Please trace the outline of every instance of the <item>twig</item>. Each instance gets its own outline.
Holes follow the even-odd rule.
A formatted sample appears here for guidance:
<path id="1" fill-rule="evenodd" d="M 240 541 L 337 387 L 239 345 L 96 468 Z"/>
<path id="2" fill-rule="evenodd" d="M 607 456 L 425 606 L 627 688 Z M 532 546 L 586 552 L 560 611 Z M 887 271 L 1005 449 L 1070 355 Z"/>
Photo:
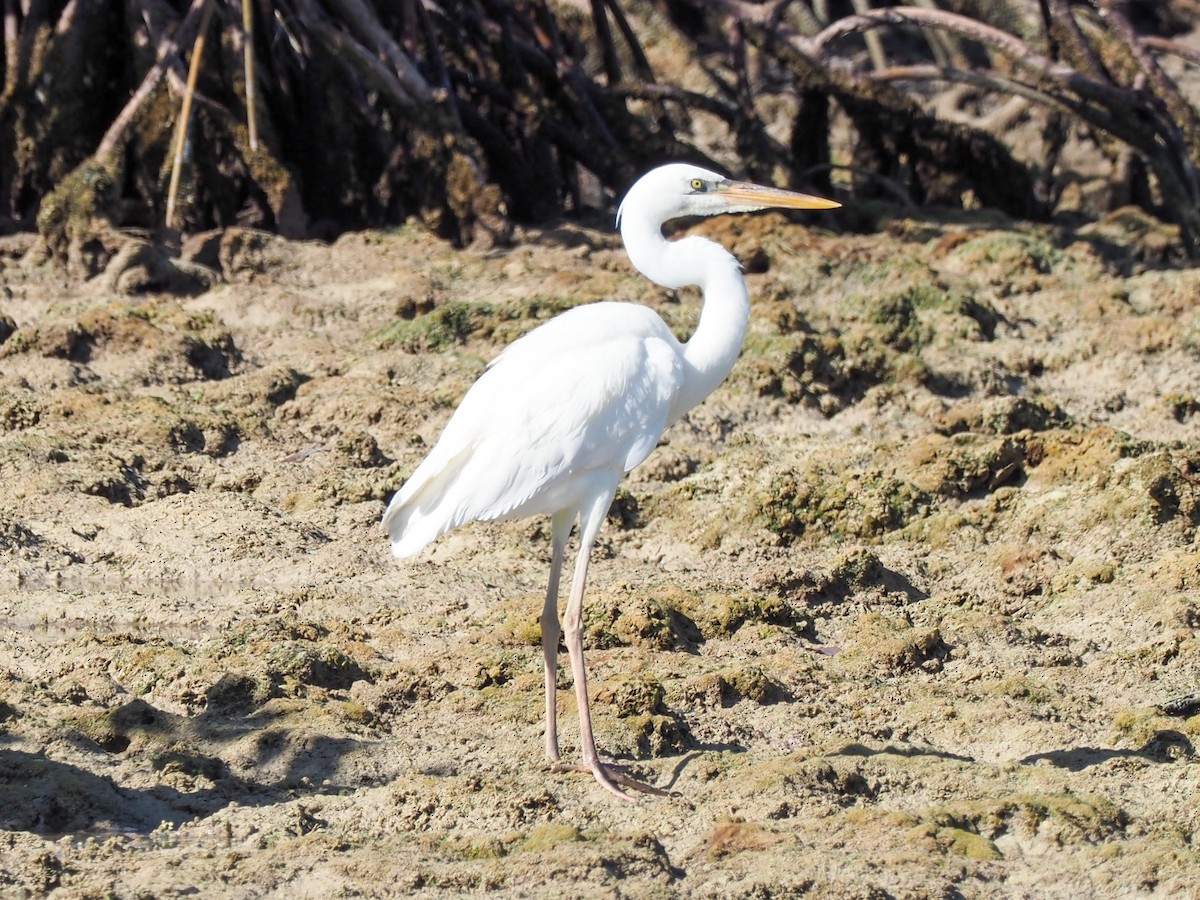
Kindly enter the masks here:
<path id="1" fill-rule="evenodd" d="M 623 37 L 630 53 L 634 69 L 640 79 L 647 82 L 654 82 L 655 78 L 653 70 L 637 37 L 636 33 L 616 0 L 603 0 Z"/>
<path id="2" fill-rule="evenodd" d="M 1170 39 L 1152 35 L 1147 35 L 1139 38 L 1139 42 L 1147 48 L 1155 52 L 1173 55 L 1195 65 L 1200 65 L 1200 50 L 1180 43 Z"/>
<path id="3" fill-rule="evenodd" d="M 1140 96 L 1135 91 L 1085 76 L 1070 66 L 1040 54 L 1018 37 L 967 17 L 943 11 L 909 7 L 897 7 L 876 10 L 838 20 L 810 41 L 810 52 L 824 54 L 832 43 L 848 34 L 890 25 L 929 27 L 946 30 L 994 49 L 1016 64 L 1038 76 L 1050 79 L 1074 91 L 1082 97 L 1111 107 L 1137 105 Z"/>
<path id="4" fill-rule="evenodd" d="M 19 69 L 18 64 L 20 43 L 17 4 L 17 0 L 5 0 L 4 13 L 5 79 L 1 96 L 7 98 L 15 91 Z"/>
<path id="5" fill-rule="evenodd" d="M 203 53 L 207 29 L 211 19 L 213 4 L 205 1 L 199 29 L 193 47 L 188 76 L 187 88 L 183 99 L 178 126 L 166 206 L 165 225 L 169 230 L 174 228 L 174 216 L 181 171 L 183 167 L 183 160 L 190 120 L 192 99 Z"/>
<path id="6" fill-rule="evenodd" d="M 1099 57 L 1084 36 L 1070 8 L 1069 0 L 1040 0 L 1044 21 L 1054 54 L 1059 56 L 1059 50 L 1065 51 L 1065 55 L 1077 69 L 1093 78 L 1110 80 L 1110 75 Z"/>
<path id="7" fill-rule="evenodd" d="M 604 71 L 609 84 L 617 84 L 621 79 L 621 68 L 618 56 L 605 10 L 605 4 L 600 0 L 591 0 L 590 6 L 593 25 L 601 50 L 601 55 Z"/>
<path id="8" fill-rule="evenodd" d="M 251 0 L 242 0 L 242 15 L 244 54 L 245 89 L 249 146 L 252 151 L 258 151 L 258 138 L 254 54 L 254 26 Z"/>
<path id="9" fill-rule="evenodd" d="M 660 101 L 664 100 L 678 103 L 685 107 L 697 109 L 713 115 L 730 125 L 736 124 L 740 115 L 736 107 L 712 96 L 682 89 L 676 86 L 656 83 L 645 83 L 639 84 L 623 83 L 606 88 L 606 93 L 618 97 Z"/>
<path id="10" fill-rule="evenodd" d="M 875 31 L 864 31 L 863 36 L 873 68 L 877 70 L 886 67 L 887 59 L 881 39 Z M 851 0 L 855 13 L 862 15 L 870 10 L 869 0 Z"/>
<path id="11" fill-rule="evenodd" d="M 797 181 L 802 184 L 809 182 L 816 176 L 835 171 L 843 171 L 860 178 L 878 183 L 883 189 L 896 198 L 899 203 L 906 208 L 911 209 L 916 206 L 910 194 L 899 182 L 880 173 L 859 166 L 829 163 L 825 163 L 811 166 L 800 172 Z"/>
<path id="12" fill-rule="evenodd" d="M 23 19 L 21 23 L 14 80 L 14 88 L 24 84 L 28 79 L 36 49 L 42 43 L 43 29 L 47 28 L 47 0 L 27 0 L 22 5 Z"/>
<path id="13" fill-rule="evenodd" d="M 906 66 L 895 66 L 870 73 L 868 77 L 873 81 L 887 82 L 896 81 L 943 81 L 966 84 L 1005 94 L 1012 94 L 1084 118 L 1087 112 L 1081 103 L 1072 99 L 1044 91 L 998 74 L 952 68 L 929 64 L 919 64 Z"/>
<path id="14" fill-rule="evenodd" d="M 1196 138 L 1200 128 L 1195 111 L 1185 99 L 1175 83 L 1160 66 L 1148 47 L 1140 42 L 1134 29 L 1121 6 L 1111 0 L 1100 0 L 1100 4 L 1113 30 L 1133 57 L 1139 69 L 1153 86 L 1153 95 L 1163 121 L 1161 130 L 1176 143 L 1175 151 L 1184 160 L 1190 161 L 1185 133 L 1188 138 Z M 1186 165 L 1183 174 L 1189 182 L 1193 199 L 1200 203 L 1200 181 L 1192 165 Z"/>

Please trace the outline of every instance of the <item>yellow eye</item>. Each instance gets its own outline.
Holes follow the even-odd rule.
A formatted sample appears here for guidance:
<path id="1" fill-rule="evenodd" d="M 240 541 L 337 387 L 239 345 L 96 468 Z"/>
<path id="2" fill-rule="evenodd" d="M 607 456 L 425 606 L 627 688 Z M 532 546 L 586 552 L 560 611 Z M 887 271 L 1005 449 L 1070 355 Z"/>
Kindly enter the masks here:
<path id="1" fill-rule="evenodd" d="M 703 179 L 695 178 L 690 181 L 690 186 L 693 191 L 702 192 L 706 190 L 706 185 Z"/>

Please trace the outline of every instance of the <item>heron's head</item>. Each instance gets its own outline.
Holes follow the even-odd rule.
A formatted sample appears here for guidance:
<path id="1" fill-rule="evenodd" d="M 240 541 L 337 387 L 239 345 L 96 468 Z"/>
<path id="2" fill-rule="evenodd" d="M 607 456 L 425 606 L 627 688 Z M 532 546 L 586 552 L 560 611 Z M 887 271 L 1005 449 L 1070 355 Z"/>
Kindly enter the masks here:
<path id="1" fill-rule="evenodd" d="M 636 217 L 659 224 L 673 218 L 685 216 L 705 216 L 731 212 L 744 212 L 770 208 L 805 209 L 830 209 L 840 207 L 840 203 L 815 196 L 730 179 L 717 173 L 690 164 L 674 163 L 656 168 L 642 176 L 629 190 L 618 211 L 617 222 L 620 227 L 623 218 Z"/>

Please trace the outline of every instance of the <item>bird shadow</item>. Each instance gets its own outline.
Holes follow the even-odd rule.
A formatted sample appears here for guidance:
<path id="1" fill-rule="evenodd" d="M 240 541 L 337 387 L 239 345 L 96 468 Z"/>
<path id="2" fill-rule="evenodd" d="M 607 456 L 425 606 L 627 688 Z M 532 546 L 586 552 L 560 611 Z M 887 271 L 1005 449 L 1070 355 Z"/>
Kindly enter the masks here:
<path id="1" fill-rule="evenodd" d="M 826 577 L 817 579 L 806 601 L 812 606 L 836 605 L 867 592 L 875 592 L 886 597 L 899 596 L 904 604 L 913 603 L 928 599 L 930 595 L 916 585 L 902 572 L 889 568 L 873 557 L 860 571 L 835 571 Z"/>
<path id="2" fill-rule="evenodd" d="M 670 775 L 666 783 L 657 786 L 664 790 L 672 790 L 678 782 L 684 771 L 689 765 L 710 753 L 733 753 L 738 754 L 747 752 L 747 748 L 738 744 L 728 743 L 698 743 L 691 749 L 677 758 L 671 770 Z"/>
<path id="3" fill-rule="evenodd" d="M 887 755 L 908 758 L 921 758 L 928 757 L 970 763 L 977 762 L 974 757 L 958 754 L 929 747 L 906 746 L 902 747 L 890 744 L 880 748 L 874 748 L 852 742 L 829 756 L 870 757 Z"/>
<path id="4" fill-rule="evenodd" d="M 60 741 L 73 755 L 93 758 L 97 766 L 56 760 L 43 751 L 18 748 L 11 734 L 0 754 L 0 829 L 47 835 L 145 834 L 165 823 L 176 825 L 210 816 L 234 802 L 241 806 L 267 807 L 307 793 L 336 793 L 358 785 L 338 784 L 339 761 L 368 742 L 296 732 L 296 740 L 287 740 L 290 727 L 262 709 L 245 716 L 213 715 L 206 712 L 192 718 L 169 714 L 138 698 L 108 712 L 107 720 L 113 727 L 92 737 L 74 729 Z M 91 771 L 130 758 L 144 759 L 163 781 L 197 785 L 193 790 L 162 783 L 144 789 L 121 785 L 119 778 Z M 222 752 L 236 742 L 243 770 L 254 771 L 274 763 L 277 777 L 267 782 L 239 776 L 222 758 Z M 245 737 L 256 734 L 252 758 L 246 759 Z"/>
<path id="5" fill-rule="evenodd" d="M 1026 765 L 1044 763 L 1074 772 L 1078 772 L 1114 759 L 1142 759 L 1155 763 L 1171 763 L 1183 759 L 1196 759 L 1196 750 L 1191 741 L 1181 732 L 1170 729 L 1158 730 L 1140 749 L 1121 749 L 1086 747 L 1079 747 L 1033 754 L 1023 757 L 1019 762 Z"/>

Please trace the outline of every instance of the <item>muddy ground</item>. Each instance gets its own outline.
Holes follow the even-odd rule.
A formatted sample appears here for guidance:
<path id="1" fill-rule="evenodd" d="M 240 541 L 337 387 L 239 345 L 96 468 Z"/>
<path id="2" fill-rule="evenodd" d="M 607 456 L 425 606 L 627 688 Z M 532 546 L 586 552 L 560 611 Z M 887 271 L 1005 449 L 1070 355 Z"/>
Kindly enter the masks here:
<path id="1" fill-rule="evenodd" d="M 77 285 L 26 255 L 31 238 L 4 239 L 0 393 L 0 895 L 67 898 L 429 896 L 497 890 L 508 896 L 736 897 L 1197 897 L 1200 707 L 1200 269 L 1179 263 L 1174 232 L 1131 210 L 1076 232 L 977 215 L 951 220 L 883 214 L 878 234 L 837 234 L 771 214 L 699 224 L 747 261 L 755 311 L 744 354 L 726 385 L 679 424 L 621 490 L 592 565 L 587 621 L 594 710 L 601 748 L 680 797 L 620 804 L 583 775 L 550 774 L 544 759 L 538 615 L 548 562 L 547 522 L 464 527 L 411 562 L 394 562 L 377 524 L 387 499 L 427 451 L 467 386 L 507 341 L 567 306 L 609 296 L 649 304 L 684 334 L 697 315 L 697 297 L 656 289 L 631 270 L 608 225 L 523 232 L 512 248 L 459 252 L 415 229 L 347 236 L 328 246 L 230 230 L 204 249 L 224 280 L 198 295 L 124 294 L 104 279 Z M 566 755 L 577 752 L 574 702 L 564 673 L 559 700 Z"/>

